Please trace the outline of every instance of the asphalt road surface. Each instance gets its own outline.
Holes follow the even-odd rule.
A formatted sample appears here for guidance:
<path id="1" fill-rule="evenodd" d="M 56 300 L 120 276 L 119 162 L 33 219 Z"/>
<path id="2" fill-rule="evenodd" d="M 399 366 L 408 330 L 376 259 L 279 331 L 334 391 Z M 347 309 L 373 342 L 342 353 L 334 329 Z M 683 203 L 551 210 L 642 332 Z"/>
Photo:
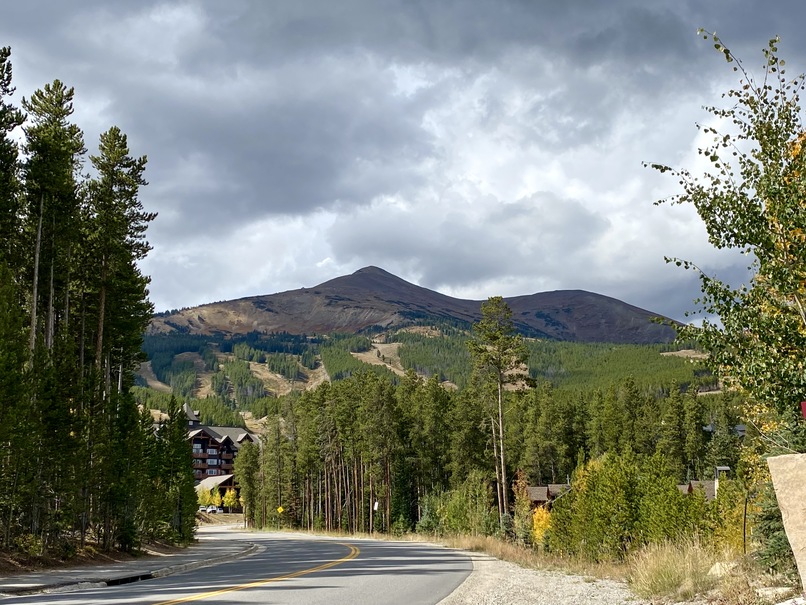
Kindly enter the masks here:
<path id="1" fill-rule="evenodd" d="M 82 589 L 70 592 L 11 597 L 0 600 L 4 603 L 92 605 L 130 604 L 177 605 L 181 603 L 219 604 L 358 605 L 435 605 L 462 583 L 472 570 L 472 563 L 466 555 L 440 547 L 416 543 L 312 538 L 278 533 L 244 533 L 228 532 L 221 539 L 246 540 L 260 545 L 258 552 L 246 558 L 155 579 L 118 586 Z"/>

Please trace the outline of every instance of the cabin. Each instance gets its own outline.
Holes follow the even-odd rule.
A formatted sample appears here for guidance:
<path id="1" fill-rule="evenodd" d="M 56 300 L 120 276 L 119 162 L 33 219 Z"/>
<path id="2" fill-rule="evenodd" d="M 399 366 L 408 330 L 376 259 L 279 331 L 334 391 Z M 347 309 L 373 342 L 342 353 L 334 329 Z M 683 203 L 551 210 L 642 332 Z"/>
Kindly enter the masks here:
<path id="1" fill-rule="evenodd" d="M 552 502 L 563 494 L 570 490 L 570 484 L 551 484 L 540 486 L 531 486 L 527 487 L 527 493 L 533 509 L 539 507 L 550 507 Z"/>

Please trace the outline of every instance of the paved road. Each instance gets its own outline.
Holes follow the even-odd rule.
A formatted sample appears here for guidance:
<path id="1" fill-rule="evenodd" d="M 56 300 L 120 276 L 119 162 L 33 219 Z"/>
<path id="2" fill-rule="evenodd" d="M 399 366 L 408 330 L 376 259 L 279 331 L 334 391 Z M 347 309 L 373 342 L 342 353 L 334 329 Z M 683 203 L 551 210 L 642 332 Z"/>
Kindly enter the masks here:
<path id="1" fill-rule="evenodd" d="M 472 569 L 472 561 L 463 554 L 436 546 L 403 542 L 323 539 L 277 533 L 228 533 L 227 539 L 248 541 L 257 545 L 257 552 L 249 557 L 164 577 L 118 586 L 86 588 L 70 592 L 8 597 L 2 603 L 94 605 L 128 604 L 175 605 L 182 603 L 262 603 L 300 605 L 435 605 L 463 582 Z"/>

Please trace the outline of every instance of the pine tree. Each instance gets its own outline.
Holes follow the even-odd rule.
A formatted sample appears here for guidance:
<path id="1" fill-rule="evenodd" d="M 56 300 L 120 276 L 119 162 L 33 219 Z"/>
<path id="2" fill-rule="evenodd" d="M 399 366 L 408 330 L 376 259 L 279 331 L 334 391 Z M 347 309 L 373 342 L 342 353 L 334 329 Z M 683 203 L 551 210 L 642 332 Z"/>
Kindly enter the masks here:
<path id="1" fill-rule="evenodd" d="M 7 263 L 10 269 L 19 268 L 21 261 L 20 237 L 21 205 L 21 198 L 19 194 L 19 180 L 18 147 L 12 136 L 13 131 L 22 125 L 25 117 L 23 113 L 8 101 L 16 89 L 12 85 L 12 67 L 10 59 L 11 51 L 10 47 L 1 47 L 0 52 L 0 261 Z M 16 280 L 17 276 L 12 274 L 10 277 Z"/>
<path id="2" fill-rule="evenodd" d="M 702 400 L 696 393 L 687 393 L 683 400 L 683 431 L 685 436 L 684 447 L 684 455 L 686 462 L 686 478 L 690 479 L 702 477 L 705 451 L 705 443 L 703 427 L 705 423 L 704 420 Z"/>
<path id="3" fill-rule="evenodd" d="M 89 289 L 95 300 L 97 323 L 94 355 L 96 368 L 106 383 L 103 391 L 108 392 L 111 387 L 109 380 L 120 361 L 129 366 L 138 358 L 140 338 L 153 310 L 147 299 L 147 279 L 141 276 L 135 265 L 147 255 L 151 248 L 144 236 L 148 224 L 157 214 L 144 212 L 138 196 L 140 187 L 146 185 L 143 175 L 146 163 L 146 157 L 135 159 L 130 156 L 126 136 L 115 126 L 100 136 L 99 155 L 89 156 L 98 174 L 88 185 L 88 219 L 86 224 L 87 262 L 96 268 Z"/>
<path id="4" fill-rule="evenodd" d="M 25 216 L 26 247 L 32 261 L 28 273 L 31 286 L 31 327 L 30 347 L 32 352 L 40 337 L 49 350 L 53 347 L 55 336 L 62 323 L 67 323 L 70 306 L 69 282 L 72 275 L 71 257 L 76 251 L 79 242 L 80 200 L 78 193 L 78 175 L 85 150 L 82 133 L 78 126 L 68 121 L 73 112 L 74 89 L 56 80 L 22 101 L 31 123 L 23 128 L 26 136 L 24 147 L 27 158 L 24 169 L 26 201 Z"/>
<path id="5" fill-rule="evenodd" d="M 497 412 L 492 415 L 492 426 L 494 451 L 497 443 L 497 465 L 501 496 L 500 500 L 501 522 L 503 526 L 503 515 L 509 514 L 509 488 L 507 474 L 504 417 L 504 385 L 521 382 L 525 377 L 520 368 L 528 355 L 521 336 L 516 332 L 511 310 L 501 296 L 489 298 L 481 307 L 482 317 L 473 327 L 474 339 L 468 342 L 475 370 L 488 378 L 496 389 Z"/>
<path id="6" fill-rule="evenodd" d="M 660 436 L 657 446 L 657 451 L 665 458 L 670 474 L 681 482 L 685 477 L 685 442 L 686 438 L 684 424 L 685 419 L 683 397 L 677 385 L 674 384 L 664 402 L 664 408 L 660 424 Z"/>
<path id="7" fill-rule="evenodd" d="M 256 526 L 259 491 L 258 475 L 259 471 L 259 449 L 257 445 L 251 442 L 246 442 L 240 448 L 234 464 L 235 479 L 240 487 L 240 497 L 244 510 L 244 521 L 247 526 L 254 527 Z"/>
<path id="8" fill-rule="evenodd" d="M 192 541 L 195 534 L 195 515 L 197 507 L 197 498 L 195 490 L 192 463 L 192 449 L 187 437 L 187 422 L 182 406 L 172 397 L 167 420 L 160 428 L 158 435 L 158 458 L 161 470 L 157 488 L 164 494 L 163 516 L 162 520 L 170 527 L 175 540 L 184 543 Z"/>
<path id="9" fill-rule="evenodd" d="M 0 542 L 4 548 L 10 548 L 12 539 L 23 529 L 17 524 L 22 508 L 28 504 L 20 497 L 20 473 L 24 461 L 32 455 L 26 422 L 28 415 L 26 411 L 29 392 L 29 375 L 27 371 L 28 352 L 24 329 L 24 318 L 12 272 L 7 267 L 4 261 L 0 261 L 0 366 L 3 370 L 0 374 L 0 442 L 7 447 L 7 455 L 0 459 Z"/>

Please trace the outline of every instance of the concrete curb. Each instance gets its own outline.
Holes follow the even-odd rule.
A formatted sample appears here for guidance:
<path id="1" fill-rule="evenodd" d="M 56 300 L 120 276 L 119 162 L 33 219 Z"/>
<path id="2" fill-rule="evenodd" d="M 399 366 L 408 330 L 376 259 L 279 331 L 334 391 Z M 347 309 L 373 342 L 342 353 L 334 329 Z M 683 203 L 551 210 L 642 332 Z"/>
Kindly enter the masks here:
<path id="1" fill-rule="evenodd" d="M 238 552 L 160 568 L 134 574 L 128 574 L 102 579 L 86 579 L 50 584 L 42 584 L 38 586 L 29 586 L 17 588 L 0 588 L 0 595 L 10 596 L 15 595 L 25 595 L 45 593 L 58 593 L 69 592 L 89 588 L 95 588 L 121 585 L 146 580 L 170 576 L 171 575 L 235 560 L 249 556 L 259 551 L 261 547 L 254 543 L 246 543 L 250 545 Z"/>
<path id="2" fill-rule="evenodd" d="M 170 566 L 153 571 L 150 575 L 153 578 L 165 577 L 174 574 L 238 559 L 246 557 L 256 553 L 262 548 L 258 544 L 250 543 L 249 547 L 238 553 L 231 554 L 197 561 L 189 563 Z"/>

